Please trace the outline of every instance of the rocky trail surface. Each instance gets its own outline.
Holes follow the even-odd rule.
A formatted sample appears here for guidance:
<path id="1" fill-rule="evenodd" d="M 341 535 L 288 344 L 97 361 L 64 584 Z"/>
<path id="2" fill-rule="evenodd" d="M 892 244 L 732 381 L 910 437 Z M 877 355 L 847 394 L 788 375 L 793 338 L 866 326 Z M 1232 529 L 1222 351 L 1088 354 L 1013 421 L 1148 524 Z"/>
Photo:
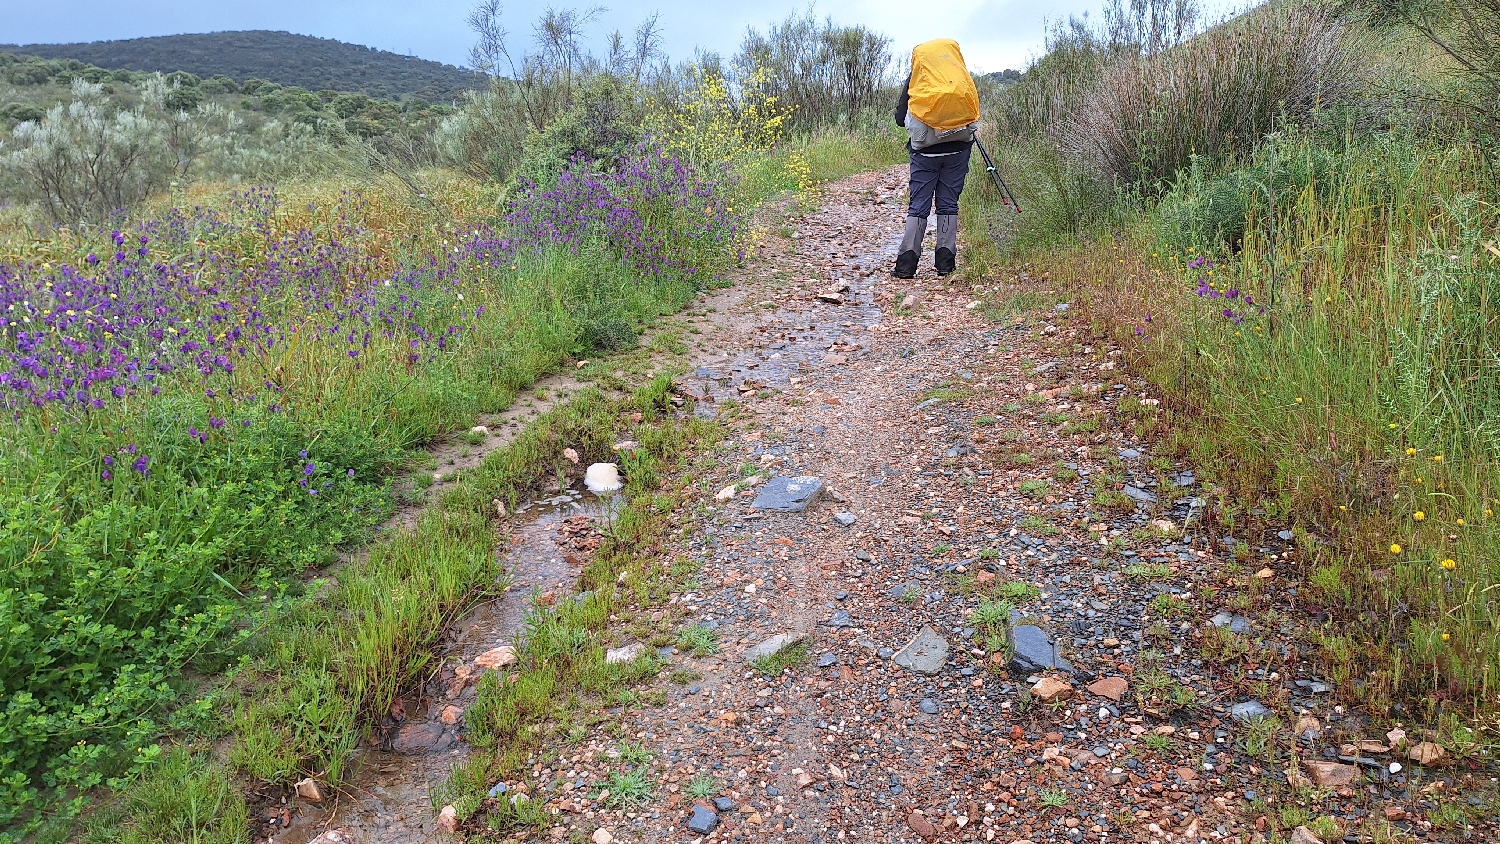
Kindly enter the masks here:
<path id="1" fill-rule="evenodd" d="M 819 210 L 791 223 L 790 237 L 770 237 L 733 289 L 708 301 L 697 365 L 678 382 L 695 412 L 725 418 L 730 438 L 694 465 L 697 500 L 681 510 L 682 537 L 668 553 L 700 574 L 661 611 L 680 634 L 642 643 L 665 664 L 656 681 L 663 705 L 619 706 L 584 738 L 546 747 L 519 788 L 553 812 L 552 840 L 609 842 L 786 841 L 1192 842 L 1458 840 L 1486 833 L 1441 828 L 1428 817 L 1443 791 L 1478 786 L 1412 726 L 1410 736 L 1343 708 L 1295 633 L 1305 621 L 1292 576 L 1299 552 L 1289 531 L 1231 537 L 1209 533 L 1201 519 L 1212 498 L 1192 469 L 1155 454 L 1141 433 L 1158 406 L 1144 381 L 1123 371 L 1119 353 L 1064 304 L 1001 316 L 979 301 L 976 284 L 922 274 L 910 283 L 887 277 L 900 229 L 904 173 L 898 170 L 852 177 L 828 189 Z M 644 771 L 651 795 L 632 803 L 608 792 L 610 777 Z M 622 630 L 611 648 L 637 645 Z"/>

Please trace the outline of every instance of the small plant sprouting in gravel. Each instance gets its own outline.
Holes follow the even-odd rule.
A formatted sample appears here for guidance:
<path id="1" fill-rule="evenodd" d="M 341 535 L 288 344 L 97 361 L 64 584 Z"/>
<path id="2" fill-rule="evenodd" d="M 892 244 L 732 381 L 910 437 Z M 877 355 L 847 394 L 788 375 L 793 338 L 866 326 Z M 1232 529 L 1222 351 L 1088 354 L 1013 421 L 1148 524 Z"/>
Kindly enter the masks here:
<path id="1" fill-rule="evenodd" d="M 1243 724 L 1243 733 L 1240 739 L 1240 747 L 1247 755 L 1270 763 L 1274 759 L 1275 738 L 1282 725 L 1278 718 L 1272 717 L 1253 717 Z"/>
<path id="2" fill-rule="evenodd" d="M 705 775 L 697 775 L 689 782 L 683 792 L 694 799 L 706 799 L 719 791 L 718 785 L 712 777 Z"/>
<path id="3" fill-rule="evenodd" d="M 1035 514 L 1029 514 L 1018 525 L 1018 529 L 1035 536 L 1053 536 L 1059 534 L 1059 529 L 1045 519 Z"/>
<path id="4" fill-rule="evenodd" d="M 1151 614 L 1158 617 L 1170 619 L 1187 612 L 1188 608 L 1187 602 L 1178 596 L 1167 593 L 1162 593 L 1153 598 L 1148 605 Z"/>
<path id="5" fill-rule="evenodd" d="M 716 632 L 712 629 L 703 624 L 695 624 L 680 631 L 676 640 L 676 644 L 679 649 L 694 656 L 708 656 L 718 653 L 719 645 Z"/>
<path id="6" fill-rule="evenodd" d="M 673 683 L 680 686 L 684 686 L 697 680 L 701 679 L 702 675 L 699 672 L 688 669 L 674 669 L 669 676 L 669 680 Z"/>
<path id="7" fill-rule="evenodd" d="M 1065 464 L 1060 462 L 1054 465 L 1053 478 L 1058 481 L 1064 483 L 1070 483 L 1077 480 L 1079 476 L 1078 472 Z"/>
<path id="8" fill-rule="evenodd" d="M 984 416 L 976 417 L 972 422 L 973 425 L 980 427 L 986 427 L 996 425 L 998 420 L 993 416 Z"/>
<path id="9" fill-rule="evenodd" d="M 950 543 L 940 543 L 933 547 L 932 554 L 935 556 L 941 556 L 947 554 L 954 548 Z"/>
<path id="10" fill-rule="evenodd" d="M 1029 498 L 1035 499 L 1039 499 L 1046 495 L 1049 490 L 1050 486 L 1049 482 L 1044 479 L 1033 479 L 1022 482 L 1019 486 L 1019 490 L 1021 494 Z"/>
<path id="11" fill-rule="evenodd" d="M 1163 580 L 1172 578 L 1172 570 L 1164 563 L 1138 563 L 1126 567 L 1123 572 L 1127 577 L 1137 580 Z"/>
<path id="12" fill-rule="evenodd" d="M 1122 491 L 1113 489 L 1101 489 L 1094 495 L 1093 505 L 1104 509 L 1123 510 L 1134 510 L 1135 506 L 1134 499 Z"/>
<path id="13" fill-rule="evenodd" d="M 471 430 L 461 435 L 460 439 L 464 442 L 470 445 L 480 445 L 486 440 L 486 434 L 482 431 Z"/>
<path id="14" fill-rule="evenodd" d="M 978 555 L 978 559 L 983 560 L 989 560 L 998 558 L 1000 556 L 1000 552 L 994 548 L 983 548 Z"/>
<path id="15" fill-rule="evenodd" d="M 755 669 L 768 676 L 774 677 L 779 675 L 789 668 L 800 665 L 808 661 L 809 655 L 808 643 L 803 641 L 782 649 L 774 654 L 757 659 L 752 664 Z"/>
<path id="16" fill-rule="evenodd" d="M 1145 747 L 1156 752 L 1162 752 L 1167 750 L 1171 745 L 1171 740 L 1168 736 L 1151 733 L 1142 737 L 1142 742 Z"/>
<path id="17" fill-rule="evenodd" d="M 921 590 L 914 586 L 907 586 L 900 595 L 900 600 L 908 604 L 915 603 L 921 596 Z"/>
<path id="18" fill-rule="evenodd" d="M 605 803 L 612 808 L 619 808 L 642 805 L 651 798 L 655 790 L 655 784 L 643 769 L 635 768 L 623 773 L 613 772 L 606 778 L 601 793 L 608 792 Z"/>
<path id="19" fill-rule="evenodd" d="M 640 767 L 650 762 L 655 757 L 652 752 L 640 746 L 627 743 L 621 743 L 618 748 L 620 760 L 628 765 Z"/>
<path id="20" fill-rule="evenodd" d="M 1066 790 L 1060 789 L 1042 789 L 1039 796 L 1041 804 L 1046 807 L 1053 808 L 1061 808 L 1065 806 L 1069 803 L 1070 797 Z"/>
<path id="21" fill-rule="evenodd" d="M 995 589 L 995 593 L 1000 597 L 1013 604 L 1023 603 L 1040 597 L 1041 591 L 1039 587 L 1020 581 L 1010 581 L 999 584 Z"/>
<path id="22" fill-rule="evenodd" d="M 1004 600 L 994 600 L 983 598 L 971 616 L 972 623 L 994 630 L 1006 623 L 1012 610 L 1010 603 Z"/>

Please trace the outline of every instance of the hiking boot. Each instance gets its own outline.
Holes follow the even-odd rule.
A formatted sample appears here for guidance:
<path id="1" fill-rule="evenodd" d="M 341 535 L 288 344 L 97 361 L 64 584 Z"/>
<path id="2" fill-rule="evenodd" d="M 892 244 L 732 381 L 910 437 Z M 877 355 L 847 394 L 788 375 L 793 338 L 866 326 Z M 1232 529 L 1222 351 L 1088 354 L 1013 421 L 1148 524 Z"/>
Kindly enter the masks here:
<path id="1" fill-rule="evenodd" d="M 938 276 L 946 276 L 954 272 L 956 265 L 956 258 L 952 250 L 940 247 L 935 250 L 934 267 Z"/>
<path id="2" fill-rule="evenodd" d="M 911 279 L 915 276 L 919 262 L 919 254 L 911 249 L 900 253 L 897 258 L 892 273 L 893 277 L 901 279 Z"/>
<path id="3" fill-rule="evenodd" d="M 937 219 L 937 247 L 935 251 L 934 266 L 938 276 L 945 276 L 952 273 L 955 269 L 956 263 L 956 245 L 958 219 L 956 215 L 939 215 Z"/>
<path id="4" fill-rule="evenodd" d="M 904 233 L 899 247 L 898 256 L 892 274 L 895 278 L 910 279 L 915 276 L 920 257 L 923 237 L 925 236 L 927 221 L 925 217 L 908 216 Z"/>

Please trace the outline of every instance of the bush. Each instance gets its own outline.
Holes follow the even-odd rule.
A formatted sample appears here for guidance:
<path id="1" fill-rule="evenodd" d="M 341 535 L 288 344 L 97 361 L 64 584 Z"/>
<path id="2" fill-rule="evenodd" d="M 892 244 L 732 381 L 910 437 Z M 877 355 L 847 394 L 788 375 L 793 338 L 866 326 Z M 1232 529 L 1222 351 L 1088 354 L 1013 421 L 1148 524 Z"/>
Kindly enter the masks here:
<path id="1" fill-rule="evenodd" d="M 1088 161 L 1119 182 L 1160 190 L 1195 156 L 1244 158 L 1252 153 L 1261 139 L 1279 126 L 1309 121 L 1318 112 L 1356 97 L 1368 72 L 1345 24 L 1320 6 L 1294 5 L 1262 9 L 1222 25 L 1177 48 L 1151 56 L 1114 61 L 1053 134 L 1067 153 Z"/>

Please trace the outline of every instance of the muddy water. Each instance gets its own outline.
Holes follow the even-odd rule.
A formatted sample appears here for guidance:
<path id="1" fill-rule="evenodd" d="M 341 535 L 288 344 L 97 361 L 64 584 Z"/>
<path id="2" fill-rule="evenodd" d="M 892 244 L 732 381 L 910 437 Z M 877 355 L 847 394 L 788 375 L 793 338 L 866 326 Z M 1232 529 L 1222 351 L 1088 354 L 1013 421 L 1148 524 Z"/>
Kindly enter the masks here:
<path id="1" fill-rule="evenodd" d="M 259 818 L 267 839 L 278 844 L 340 844 L 412 844 L 437 839 L 432 790 L 445 780 L 453 765 L 467 758 L 470 746 L 462 740 L 462 713 L 473 701 L 482 670 L 474 660 L 496 647 L 518 643 L 533 596 L 568 595 L 608 515 L 608 504 L 585 493 L 568 491 L 521 508 L 503 554 L 509 585 L 501 595 L 474 608 L 446 631 L 422 685 L 403 694 L 371 737 L 370 744 L 353 753 L 342 792 L 321 807 L 301 800 L 285 827 L 280 807 L 268 810 Z"/>

